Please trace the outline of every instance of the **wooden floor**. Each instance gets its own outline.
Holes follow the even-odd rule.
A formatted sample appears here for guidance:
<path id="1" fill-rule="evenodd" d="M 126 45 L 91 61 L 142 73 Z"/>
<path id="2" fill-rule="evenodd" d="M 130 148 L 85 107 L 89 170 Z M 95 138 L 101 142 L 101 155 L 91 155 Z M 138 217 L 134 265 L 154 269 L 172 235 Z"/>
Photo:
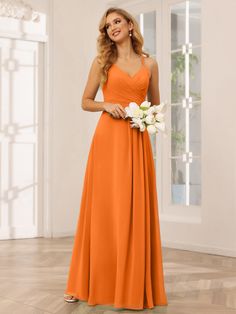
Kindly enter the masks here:
<path id="1" fill-rule="evenodd" d="M 163 248 L 163 253 L 165 284 L 169 305 L 148 310 L 139 311 L 123 309 L 116 309 L 111 306 L 88 306 L 86 301 L 72 304 L 65 303 L 63 297 L 71 254 L 73 238 L 45 239 L 41 238 L 5 241 L 0 241 L 0 314 L 54 313 L 67 314 L 67 313 L 80 314 L 90 313 L 109 314 L 118 312 L 125 313 L 155 313 L 178 314 L 236 314 L 236 258 L 232 258 L 180 250 Z"/>

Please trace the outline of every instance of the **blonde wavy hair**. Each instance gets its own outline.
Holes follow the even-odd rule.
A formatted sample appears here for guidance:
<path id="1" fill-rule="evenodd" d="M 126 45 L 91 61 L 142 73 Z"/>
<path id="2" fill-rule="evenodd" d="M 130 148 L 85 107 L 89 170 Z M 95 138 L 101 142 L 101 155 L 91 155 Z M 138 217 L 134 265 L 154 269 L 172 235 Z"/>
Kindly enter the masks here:
<path id="1" fill-rule="evenodd" d="M 109 14 L 114 12 L 122 16 L 129 23 L 130 21 L 133 25 L 132 35 L 131 37 L 132 46 L 136 54 L 140 55 L 145 55 L 149 58 L 149 54 L 142 49 L 144 41 L 137 22 L 133 16 L 123 9 L 115 7 L 110 7 L 103 15 L 99 24 L 99 31 L 100 33 L 97 39 L 97 48 L 98 54 L 97 59 L 101 67 L 102 72 L 100 85 L 103 86 L 107 80 L 108 71 L 112 64 L 116 62 L 117 56 L 117 49 L 115 44 L 109 37 L 107 33 L 106 26 L 106 19 Z"/>

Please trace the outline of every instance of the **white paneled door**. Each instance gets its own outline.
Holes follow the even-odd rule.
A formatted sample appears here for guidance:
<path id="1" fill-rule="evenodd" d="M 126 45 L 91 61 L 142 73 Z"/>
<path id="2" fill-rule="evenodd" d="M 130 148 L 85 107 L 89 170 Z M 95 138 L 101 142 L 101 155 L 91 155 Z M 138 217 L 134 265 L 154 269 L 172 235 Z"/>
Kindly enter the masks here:
<path id="1" fill-rule="evenodd" d="M 0 206 L 0 239 L 8 239 L 37 237 L 42 235 L 42 220 L 43 222 L 42 204 L 42 118 L 44 98 L 43 80 L 44 56 L 43 44 L 38 42 L 0 38 L 0 60 L 1 64 L 0 71 L 0 189 L 1 193 Z"/>

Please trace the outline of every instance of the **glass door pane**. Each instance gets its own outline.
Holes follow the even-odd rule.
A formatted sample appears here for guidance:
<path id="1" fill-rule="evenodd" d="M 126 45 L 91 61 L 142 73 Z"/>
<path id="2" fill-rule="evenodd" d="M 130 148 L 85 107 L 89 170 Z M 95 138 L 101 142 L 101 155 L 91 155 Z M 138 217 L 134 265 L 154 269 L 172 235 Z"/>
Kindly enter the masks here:
<path id="1" fill-rule="evenodd" d="M 178 3 L 171 6 L 171 186 L 172 204 L 197 205 L 201 205 L 201 162 L 200 158 L 201 150 L 201 13 L 200 0 L 190 0 Z"/>

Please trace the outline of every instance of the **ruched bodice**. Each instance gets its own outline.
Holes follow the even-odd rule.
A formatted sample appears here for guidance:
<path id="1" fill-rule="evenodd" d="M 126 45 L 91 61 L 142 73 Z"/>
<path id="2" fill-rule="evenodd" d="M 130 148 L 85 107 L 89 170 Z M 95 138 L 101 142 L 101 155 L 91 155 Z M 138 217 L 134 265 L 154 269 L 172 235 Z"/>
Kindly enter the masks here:
<path id="1" fill-rule="evenodd" d="M 145 100 L 149 83 L 149 70 L 144 61 L 144 57 L 142 55 L 141 60 L 141 66 L 137 72 L 132 76 L 127 73 L 121 69 L 115 64 L 111 66 L 108 72 L 108 77 L 107 81 L 104 85 L 102 91 L 103 91 L 104 101 L 114 103 L 114 102 L 119 103 L 124 106 L 133 101 L 140 104 Z"/>

